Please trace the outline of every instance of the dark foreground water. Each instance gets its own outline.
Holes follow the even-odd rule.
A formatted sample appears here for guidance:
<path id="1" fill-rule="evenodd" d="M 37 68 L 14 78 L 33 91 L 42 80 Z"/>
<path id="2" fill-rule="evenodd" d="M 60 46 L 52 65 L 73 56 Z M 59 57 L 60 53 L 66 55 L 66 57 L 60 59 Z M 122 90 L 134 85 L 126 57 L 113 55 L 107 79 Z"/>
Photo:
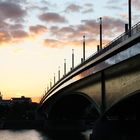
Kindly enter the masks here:
<path id="1" fill-rule="evenodd" d="M 49 136 L 45 133 L 40 131 L 34 130 L 0 130 L 0 140 L 89 140 L 89 137 L 90 131 L 85 132 L 81 134 L 74 134 L 68 135 L 70 136 L 63 134 L 65 135 L 57 136 Z"/>

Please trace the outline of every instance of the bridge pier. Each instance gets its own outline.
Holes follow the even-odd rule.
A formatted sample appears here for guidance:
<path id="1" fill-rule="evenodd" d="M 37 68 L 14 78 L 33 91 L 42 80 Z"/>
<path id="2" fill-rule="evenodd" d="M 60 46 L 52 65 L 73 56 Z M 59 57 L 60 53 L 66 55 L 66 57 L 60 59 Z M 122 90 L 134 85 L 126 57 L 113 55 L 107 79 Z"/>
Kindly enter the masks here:
<path id="1" fill-rule="evenodd" d="M 106 90 L 105 79 L 105 75 L 103 70 L 101 73 L 101 113 L 103 114 L 105 112 L 106 108 Z"/>

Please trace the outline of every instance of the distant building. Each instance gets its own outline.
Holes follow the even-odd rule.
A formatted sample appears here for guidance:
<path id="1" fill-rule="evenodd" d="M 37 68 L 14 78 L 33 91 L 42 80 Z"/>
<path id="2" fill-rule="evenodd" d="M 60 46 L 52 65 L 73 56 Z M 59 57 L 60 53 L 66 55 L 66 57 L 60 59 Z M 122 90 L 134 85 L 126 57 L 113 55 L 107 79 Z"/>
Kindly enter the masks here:
<path id="1" fill-rule="evenodd" d="M 0 105 L 5 106 L 11 106 L 12 104 L 11 100 L 3 100 L 1 92 L 0 93 Z"/>
<path id="2" fill-rule="evenodd" d="M 5 106 L 10 106 L 14 104 L 10 101 L 12 100 L 0 100 L 0 105 Z"/>
<path id="3" fill-rule="evenodd" d="M 22 98 L 13 98 L 10 100 L 14 103 L 31 103 L 32 102 L 31 98 L 26 97 L 22 96 L 20 97 Z"/>
<path id="4" fill-rule="evenodd" d="M 2 98 L 2 95 L 0 91 L 0 105 L 5 106 L 10 106 L 15 104 L 16 103 L 32 103 L 32 102 L 31 98 L 26 97 L 22 96 L 19 98 L 14 98 L 16 97 L 9 99 L 11 100 L 6 100 Z"/>

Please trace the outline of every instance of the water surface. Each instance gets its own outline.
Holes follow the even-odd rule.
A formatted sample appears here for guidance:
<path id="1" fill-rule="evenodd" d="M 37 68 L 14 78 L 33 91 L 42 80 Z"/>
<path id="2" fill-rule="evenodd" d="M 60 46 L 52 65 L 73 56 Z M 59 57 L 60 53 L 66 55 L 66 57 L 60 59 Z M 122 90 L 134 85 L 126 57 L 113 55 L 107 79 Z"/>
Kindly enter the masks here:
<path id="1" fill-rule="evenodd" d="M 82 134 L 78 134 L 64 135 L 66 134 L 61 135 L 57 135 L 49 136 L 45 133 L 40 131 L 34 130 L 0 130 L 0 140 L 89 140 L 89 133 L 91 132 L 87 131 L 89 132 L 85 132 Z"/>

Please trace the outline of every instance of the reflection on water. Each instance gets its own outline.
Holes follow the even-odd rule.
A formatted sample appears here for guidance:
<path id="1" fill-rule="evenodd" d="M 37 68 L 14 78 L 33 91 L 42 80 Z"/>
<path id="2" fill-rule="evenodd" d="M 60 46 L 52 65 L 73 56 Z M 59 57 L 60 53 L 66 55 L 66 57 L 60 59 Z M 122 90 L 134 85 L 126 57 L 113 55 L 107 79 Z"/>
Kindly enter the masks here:
<path id="1" fill-rule="evenodd" d="M 18 131 L 6 130 L 1 130 L 0 133 L 0 140 L 46 140 L 48 139 L 44 139 L 42 134 L 35 130 L 22 130 Z"/>
<path id="2" fill-rule="evenodd" d="M 49 136 L 45 133 L 35 130 L 0 130 L 0 140 L 89 140 L 89 132 L 86 132 L 82 134 L 74 134 L 64 135 L 66 134 L 61 135 L 57 135 Z"/>

